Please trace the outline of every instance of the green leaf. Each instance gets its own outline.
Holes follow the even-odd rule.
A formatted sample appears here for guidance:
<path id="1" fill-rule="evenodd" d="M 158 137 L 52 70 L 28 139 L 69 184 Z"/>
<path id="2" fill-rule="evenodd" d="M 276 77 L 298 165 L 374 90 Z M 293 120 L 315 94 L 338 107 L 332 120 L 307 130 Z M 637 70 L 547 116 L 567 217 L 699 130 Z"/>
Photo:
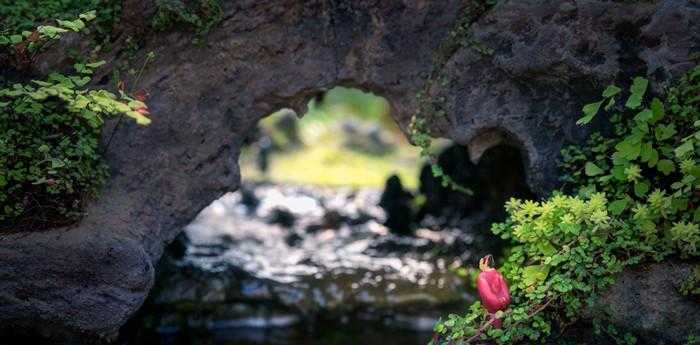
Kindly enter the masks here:
<path id="1" fill-rule="evenodd" d="M 0 35 L 0 45 L 6 45 L 10 43 L 10 39 L 6 36 L 2 35 Z"/>
<path id="2" fill-rule="evenodd" d="M 93 63 L 89 63 L 85 65 L 88 67 L 94 69 L 106 64 L 106 61 L 102 60 L 100 61 L 95 62 Z"/>
<path id="3" fill-rule="evenodd" d="M 137 100 L 133 100 L 128 102 L 128 106 L 132 109 L 134 110 L 145 107 L 146 106 L 145 103 L 142 102 Z"/>
<path id="4" fill-rule="evenodd" d="M 625 105 L 627 108 L 634 109 L 638 108 L 641 105 L 642 97 L 644 97 L 638 94 L 631 94 L 628 99 Z"/>
<path id="5" fill-rule="evenodd" d="M 81 87 L 85 86 L 86 85 L 90 82 L 91 78 L 87 76 L 82 77 L 72 76 L 74 77 L 70 77 L 72 81 L 76 86 Z"/>
<path id="6" fill-rule="evenodd" d="M 616 97 L 611 97 L 607 103 L 604 108 L 607 112 L 608 111 L 614 106 L 616 101 L 615 98 Z"/>
<path id="7" fill-rule="evenodd" d="M 647 143 L 643 143 L 641 146 L 640 154 L 640 158 L 642 162 L 650 162 L 655 155 L 658 159 L 658 154 L 654 148 L 653 147 L 652 143 L 648 142 Z"/>
<path id="8" fill-rule="evenodd" d="M 90 21 L 96 18 L 96 11 L 94 10 L 80 14 L 79 17 L 79 18 L 83 19 L 86 21 Z"/>
<path id="9" fill-rule="evenodd" d="M 89 102 L 89 99 L 86 97 L 82 95 L 78 95 L 75 100 L 73 104 L 72 104 L 75 108 L 80 109 L 85 109 L 87 106 Z"/>
<path id="10" fill-rule="evenodd" d="M 29 93 L 29 95 L 32 99 L 37 100 L 43 100 L 49 97 L 48 93 L 45 91 L 40 89 L 40 90 L 33 92 Z"/>
<path id="11" fill-rule="evenodd" d="M 608 207 L 608 208 L 611 213 L 611 214 L 616 215 L 616 216 L 621 214 L 626 208 L 628 204 L 628 199 L 621 199 L 611 202 Z"/>
<path id="12" fill-rule="evenodd" d="M 618 93 L 622 90 L 614 85 L 609 85 L 603 92 L 602 96 L 605 98 L 609 98 L 614 96 L 618 94 Z"/>
<path id="13" fill-rule="evenodd" d="M 644 78 L 640 77 L 636 77 L 633 81 L 633 83 L 630 87 L 630 91 L 631 93 L 625 105 L 627 108 L 634 109 L 638 108 L 641 104 L 643 97 L 646 92 L 648 84 L 648 80 Z"/>
<path id="14" fill-rule="evenodd" d="M 639 94 L 643 96 L 645 93 L 647 89 L 648 85 L 648 80 L 642 77 L 636 77 L 633 79 L 633 83 L 630 88 L 630 92 L 634 94 Z"/>
<path id="15" fill-rule="evenodd" d="M 652 149 L 651 153 L 648 159 L 647 163 L 650 168 L 656 166 L 657 163 L 659 159 L 659 154 L 657 150 L 653 149 Z"/>
<path id="16" fill-rule="evenodd" d="M 17 44 L 23 41 L 23 37 L 20 35 L 11 35 L 9 38 L 11 43 L 13 44 Z"/>
<path id="17" fill-rule="evenodd" d="M 599 167 L 595 164 L 591 162 L 587 162 L 585 165 L 585 172 L 587 176 L 594 176 L 602 174 L 604 171 Z"/>
<path id="18" fill-rule="evenodd" d="M 649 188 L 650 188 L 648 184 L 644 182 L 638 182 L 634 184 L 634 189 L 635 195 L 636 195 L 641 198 L 645 196 L 649 190 Z"/>
<path id="19" fill-rule="evenodd" d="M 62 160 L 54 158 L 52 158 L 50 159 L 51 165 L 51 169 L 54 169 L 64 167 L 66 166 L 65 162 Z"/>
<path id="20" fill-rule="evenodd" d="M 37 29 L 40 34 L 51 39 L 56 38 L 60 33 L 64 33 L 68 31 L 68 30 L 59 27 L 51 26 L 39 26 Z"/>
<path id="21" fill-rule="evenodd" d="M 657 162 L 657 169 L 662 173 L 667 176 L 676 169 L 673 162 L 669 160 L 665 159 L 663 159 Z"/>
<path id="22" fill-rule="evenodd" d="M 641 151 L 641 143 L 637 141 L 637 139 L 633 137 L 628 137 L 628 138 L 618 143 L 615 147 L 620 156 L 628 160 L 632 160 L 636 159 L 639 155 Z"/>
<path id="23" fill-rule="evenodd" d="M 651 108 L 653 115 L 649 122 L 650 123 L 655 123 L 659 121 L 664 118 L 665 114 L 664 106 L 662 102 L 657 98 L 654 98 L 651 104 Z"/>
<path id="24" fill-rule="evenodd" d="M 684 143 L 678 147 L 674 150 L 676 157 L 681 158 L 682 158 L 687 154 L 693 151 L 694 149 L 693 142 L 689 140 Z"/>
<path id="25" fill-rule="evenodd" d="M 99 128 L 101 124 L 102 126 L 102 121 L 98 114 L 92 111 L 85 109 L 84 108 L 82 112 L 81 110 L 81 116 L 87 120 L 90 125 L 94 128 Z"/>
<path id="26" fill-rule="evenodd" d="M 79 19 L 75 19 L 77 20 L 69 21 L 61 20 L 57 20 L 58 24 L 63 27 L 78 32 L 84 28 L 85 28 L 85 25 L 83 21 Z"/>
<path id="27" fill-rule="evenodd" d="M 543 265 L 531 265 L 523 268 L 522 275 L 522 281 L 526 288 L 531 291 L 538 285 L 546 279 L 548 275 L 549 271 L 549 266 Z"/>
<path id="28" fill-rule="evenodd" d="M 598 112 L 603 102 L 604 101 L 598 101 L 600 102 L 590 103 L 585 105 L 582 109 L 584 116 L 577 121 L 576 124 L 580 125 L 584 125 L 589 123 Z"/>
<path id="29" fill-rule="evenodd" d="M 672 124 L 664 125 L 658 125 L 655 131 L 655 136 L 658 141 L 663 141 L 668 139 L 674 136 L 677 132 L 675 128 L 675 124 L 671 123 Z"/>
<path id="30" fill-rule="evenodd" d="M 138 112 L 134 111 L 128 111 L 130 112 L 126 112 L 126 115 L 136 120 L 136 123 L 140 125 L 147 125 L 151 123 L 151 121 L 152 120 Z"/>
<path id="31" fill-rule="evenodd" d="M 652 119 L 653 115 L 653 114 L 652 110 L 645 108 L 635 116 L 634 120 L 638 122 L 646 123 L 650 121 Z"/>

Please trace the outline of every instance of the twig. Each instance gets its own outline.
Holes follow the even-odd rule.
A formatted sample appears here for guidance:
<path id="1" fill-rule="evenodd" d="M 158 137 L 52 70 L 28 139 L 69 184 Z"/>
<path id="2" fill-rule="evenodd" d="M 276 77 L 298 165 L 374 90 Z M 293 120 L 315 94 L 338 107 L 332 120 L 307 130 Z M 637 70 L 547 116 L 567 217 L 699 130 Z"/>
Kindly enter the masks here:
<path id="1" fill-rule="evenodd" d="M 473 336 L 467 339 L 466 338 L 466 343 L 469 343 L 477 339 L 483 332 L 485 330 L 494 323 L 498 320 L 494 315 L 490 320 L 482 325 L 476 332 Z"/>

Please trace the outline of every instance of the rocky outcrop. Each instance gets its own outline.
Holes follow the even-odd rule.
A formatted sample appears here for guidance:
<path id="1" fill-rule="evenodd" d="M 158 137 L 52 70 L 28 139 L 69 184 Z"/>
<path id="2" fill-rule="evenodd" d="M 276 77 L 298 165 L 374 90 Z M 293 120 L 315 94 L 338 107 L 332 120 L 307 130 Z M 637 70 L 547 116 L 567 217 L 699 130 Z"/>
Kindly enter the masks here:
<path id="1" fill-rule="evenodd" d="M 697 337 L 700 333 L 700 303 L 693 301 L 692 296 L 684 296 L 680 291 L 683 283 L 691 278 L 694 273 L 694 265 L 682 262 L 678 263 L 671 262 L 662 264 L 654 264 L 643 266 L 623 272 L 617 279 L 616 283 L 602 298 L 597 309 L 597 314 L 618 327 L 637 336 L 642 344 L 684 344 L 690 335 Z"/>
<path id="2" fill-rule="evenodd" d="M 136 61 L 150 50 L 158 56 L 142 77 L 142 86 L 152 94 L 149 100 L 153 123 L 144 129 L 126 121 L 110 120 L 104 131 L 106 157 L 112 176 L 100 198 L 90 203 L 87 217 L 77 226 L 44 232 L 0 235 L 0 332 L 11 334 L 24 329 L 28 335 L 59 338 L 71 344 L 112 338 L 121 324 L 140 306 L 153 282 L 153 267 L 164 247 L 206 204 L 239 185 L 238 157 L 241 142 L 261 117 L 288 106 L 301 113 L 310 96 L 335 85 L 355 86 L 387 97 L 397 121 L 405 130 L 418 102 L 415 96 L 432 73 L 434 55 L 471 1 L 294 1 L 225 1 L 223 21 L 204 37 L 202 44 L 192 44 L 192 34 L 183 30 L 156 34 L 145 31 L 154 2 L 125 0 L 123 32 L 144 34 L 143 46 L 136 55 Z M 698 52 L 700 11 L 693 1 L 663 0 L 630 4 L 605 1 L 512 1 L 500 4 L 481 17 L 477 15 L 468 40 L 445 57 L 444 82 L 433 84 L 428 94 L 437 99 L 443 97 L 446 116 L 430 120 L 432 132 L 482 151 L 493 142 L 505 141 L 522 149 L 529 186 L 539 194 L 555 186 L 555 158 L 563 142 L 581 140 L 584 131 L 574 125 L 581 105 L 594 99 L 602 85 L 641 72 L 663 83 L 691 67 L 691 55 Z M 115 60 L 128 58 L 117 53 Z"/>

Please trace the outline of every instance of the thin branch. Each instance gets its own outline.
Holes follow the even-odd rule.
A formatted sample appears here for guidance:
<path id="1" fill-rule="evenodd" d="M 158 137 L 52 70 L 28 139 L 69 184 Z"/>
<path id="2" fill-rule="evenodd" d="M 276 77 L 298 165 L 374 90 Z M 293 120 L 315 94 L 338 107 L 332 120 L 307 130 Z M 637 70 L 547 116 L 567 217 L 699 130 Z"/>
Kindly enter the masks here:
<path id="1" fill-rule="evenodd" d="M 466 338 L 466 343 L 469 343 L 475 340 L 490 326 L 498 320 L 494 315 L 490 320 L 482 325 L 476 332 L 473 336 L 467 339 Z"/>

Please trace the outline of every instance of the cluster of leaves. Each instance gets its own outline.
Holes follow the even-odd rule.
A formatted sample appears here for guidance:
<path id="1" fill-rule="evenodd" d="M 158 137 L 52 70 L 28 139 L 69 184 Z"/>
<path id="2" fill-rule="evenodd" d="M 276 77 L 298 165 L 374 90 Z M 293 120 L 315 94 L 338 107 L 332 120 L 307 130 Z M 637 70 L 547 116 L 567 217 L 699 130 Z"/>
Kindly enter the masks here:
<path id="1" fill-rule="evenodd" d="M 223 12 L 218 0 L 157 0 L 157 11 L 152 20 L 152 24 L 153 28 L 159 31 L 165 31 L 177 24 L 183 24 L 188 25 L 194 28 L 198 34 L 205 34 L 223 18 Z"/>
<path id="2" fill-rule="evenodd" d="M 86 197 L 94 196 L 107 176 L 107 172 L 98 150 L 99 138 L 104 118 L 120 114 L 134 119 L 138 124 L 145 125 L 150 123 L 147 108 L 142 99 L 132 98 L 120 91 L 120 96 L 104 90 L 88 90 L 87 86 L 95 69 L 101 67 L 104 62 L 74 64 L 76 74 L 68 76 L 54 72 L 44 79 L 0 87 L 0 164 L 3 168 L 0 172 L 0 229 L 37 229 L 65 224 L 75 221 L 81 214 L 81 206 Z M 78 31 L 85 27 L 85 22 L 95 18 L 95 12 L 89 12 L 72 21 L 58 21 L 58 26 L 41 26 L 29 34 L 11 35 L 5 46 L 13 55 L 40 50 L 43 41 L 56 39 L 61 33 L 69 30 Z"/>
<path id="3" fill-rule="evenodd" d="M 642 78 L 634 78 L 624 104 L 617 104 L 624 92 L 616 86 L 610 86 L 602 93 L 603 100 L 585 106 L 580 124 L 588 123 L 602 108 L 610 114 L 615 133 L 607 138 L 599 134 L 592 135 L 584 147 L 568 147 L 563 152 L 563 168 L 571 195 L 558 192 L 543 202 L 512 200 L 505 205 L 509 217 L 505 222 L 493 225 L 492 232 L 514 243 L 501 270 L 511 285 L 512 302 L 508 309 L 498 313 L 503 321 L 503 329 L 491 328 L 492 321 L 479 303 L 473 304 L 466 316 L 452 315 L 435 326 L 436 335 L 431 344 L 464 344 L 488 339 L 498 343 L 512 343 L 522 341 L 541 341 L 556 330 L 562 331 L 579 317 L 584 308 L 596 305 L 596 296 L 614 282 L 615 275 L 626 267 L 644 262 L 665 260 L 672 256 L 695 257 L 699 255 L 700 233 L 697 189 L 700 184 L 700 167 L 697 162 L 700 145 L 700 67 L 696 67 L 667 92 L 663 101 L 657 98 L 645 103 L 648 81 Z M 635 344 L 635 337 L 603 330 L 618 343 Z"/>
<path id="4" fill-rule="evenodd" d="M 597 113 L 604 101 L 606 110 L 613 113 L 611 120 L 614 126 L 614 134 L 610 139 L 598 134 L 592 135 L 585 146 L 563 149 L 563 170 L 571 172 L 564 175 L 564 181 L 572 186 L 571 191 L 584 194 L 594 191 L 605 192 L 610 200 L 610 212 L 615 216 L 636 227 L 643 235 L 646 243 L 658 248 L 657 243 L 664 243 L 664 249 L 656 253 L 660 258 L 671 252 L 678 252 L 683 257 L 700 255 L 700 229 L 697 224 L 700 219 L 700 210 L 696 207 L 700 201 L 697 191 L 700 186 L 700 106 L 700 67 L 696 67 L 680 80 L 677 86 L 668 90 L 665 100 L 653 98 L 647 107 L 642 102 L 648 86 L 648 80 L 641 78 L 635 78 L 630 88 L 630 94 L 621 111 L 613 111 L 620 89 L 610 85 L 603 93 L 604 100 L 584 106 L 584 116 L 579 122 L 585 124 Z"/>
<path id="5" fill-rule="evenodd" d="M 26 69 L 34 63 L 37 53 L 59 38 L 61 34 L 69 31 L 78 32 L 86 28 L 86 23 L 96 18 L 96 12 L 93 10 L 79 15 L 79 17 L 73 20 L 57 20 L 57 25 L 42 25 L 31 31 L 24 30 L 20 33 L 10 34 L 4 34 L 0 33 L 0 48 L 9 49 L 13 58 L 12 64 L 19 69 Z"/>
<path id="6" fill-rule="evenodd" d="M 0 7 L 0 27 L 4 32 L 0 33 L 19 33 L 23 31 L 31 31 L 38 26 L 49 21 L 57 20 L 70 20 L 89 10 L 94 9 L 95 23 L 94 27 L 101 36 L 109 35 L 114 24 L 119 18 L 121 11 L 121 1 L 103 0 L 20 0 L 16 1 L 2 1 Z"/>

